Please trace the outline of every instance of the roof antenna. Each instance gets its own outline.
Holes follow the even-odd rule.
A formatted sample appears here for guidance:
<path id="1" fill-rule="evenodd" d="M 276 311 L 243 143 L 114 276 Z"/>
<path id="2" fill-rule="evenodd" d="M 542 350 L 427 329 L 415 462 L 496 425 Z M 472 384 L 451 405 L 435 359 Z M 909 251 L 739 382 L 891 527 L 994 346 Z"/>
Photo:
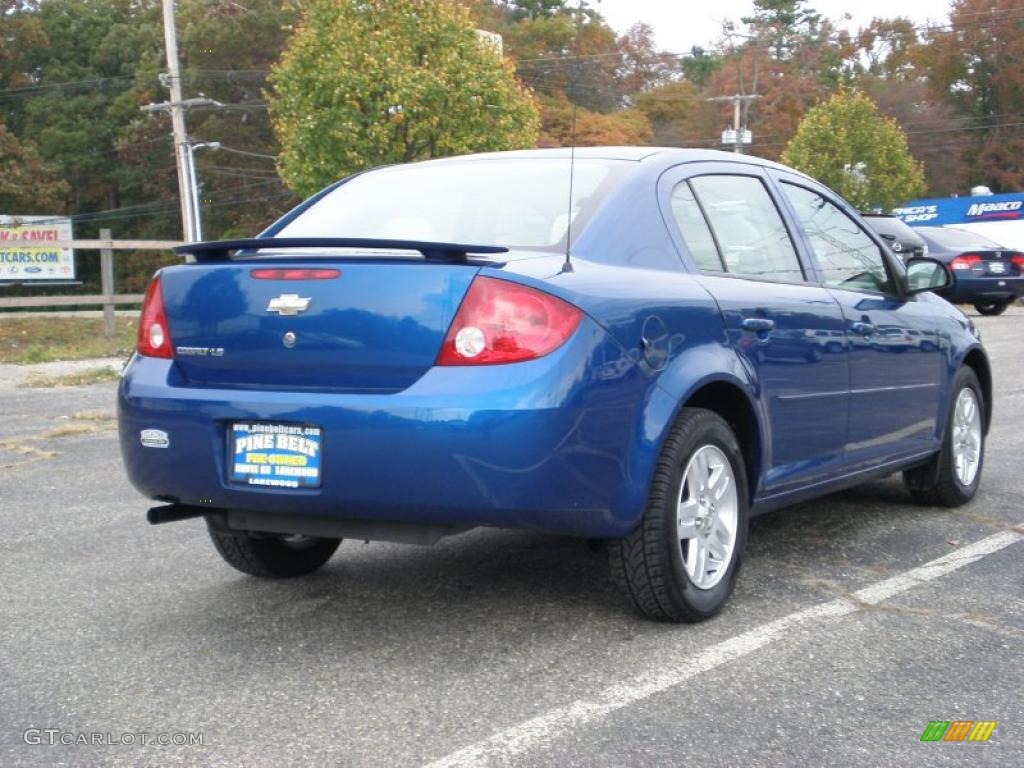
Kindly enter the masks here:
<path id="1" fill-rule="evenodd" d="M 577 102 L 572 98 L 575 82 L 575 77 L 570 81 L 569 94 L 573 104 L 571 130 L 570 163 L 567 227 L 565 253 L 565 259 L 559 274 L 574 272 L 570 256 L 572 229 L 574 170 L 577 118 Z M 583 12 L 584 0 L 580 0 L 577 12 L 577 25 L 575 43 L 575 53 L 578 54 Z"/>
<path id="2" fill-rule="evenodd" d="M 575 142 L 576 136 L 576 119 L 577 107 L 574 102 L 573 109 L 570 155 L 570 168 L 568 202 L 568 214 L 566 240 L 565 255 L 565 259 L 562 266 L 561 273 L 570 273 L 574 272 L 571 262 L 570 253 L 572 230 L 572 207 L 573 197 L 574 175 Z"/>

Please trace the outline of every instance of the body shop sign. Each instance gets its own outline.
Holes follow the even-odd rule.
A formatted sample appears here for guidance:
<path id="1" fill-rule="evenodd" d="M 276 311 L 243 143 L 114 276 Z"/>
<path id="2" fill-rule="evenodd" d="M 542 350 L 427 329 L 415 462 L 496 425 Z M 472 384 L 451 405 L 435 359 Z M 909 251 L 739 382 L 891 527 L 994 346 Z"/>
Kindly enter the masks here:
<path id="1" fill-rule="evenodd" d="M 71 280 L 75 278 L 74 253 L 72 249 L 55 247 L 58 241 L 72 240 L 72 224 L 70 219 L 47 216 L 0 216 L 0 282 L 10 281 L 53 280 Z"/>

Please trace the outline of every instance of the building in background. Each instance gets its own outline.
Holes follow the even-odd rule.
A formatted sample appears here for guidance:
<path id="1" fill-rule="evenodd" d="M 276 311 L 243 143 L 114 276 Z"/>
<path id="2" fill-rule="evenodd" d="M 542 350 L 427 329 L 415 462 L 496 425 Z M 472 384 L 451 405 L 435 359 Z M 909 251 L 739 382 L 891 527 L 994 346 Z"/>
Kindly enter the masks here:
<path id="1" fill-rule="evenodd" d="M 1024 193 L 1008 193 L 946 198 L 914 200 L 901 207 L 894 209 L 892 213 L 911 226 L 949 226 L 975 232 L 1008 248 L 1024 250 Z"/>

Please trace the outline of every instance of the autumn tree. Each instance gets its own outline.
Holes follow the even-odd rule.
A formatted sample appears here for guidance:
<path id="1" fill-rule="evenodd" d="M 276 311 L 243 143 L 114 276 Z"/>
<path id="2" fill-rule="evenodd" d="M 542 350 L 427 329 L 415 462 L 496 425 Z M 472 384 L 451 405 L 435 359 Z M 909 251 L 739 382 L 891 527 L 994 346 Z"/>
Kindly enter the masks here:
<path id="1" fill-rule="evenodd" d="M 934 95 L 952 107 L 955 113 L 968 123 L 963 130 L 936 135 L 935 139 L 945 144 L 952 139 L 965 148 L 965 170 L 962 186 L 984 183 L 996 191 L 1017 191 L 1024 187 L 1024 134 L 1018 117 L 1024 110 L 1024 19 L 1019 0 L 954 0 L 948 24 L 938 25 L 926 31 L 924 43 L 917 51 L 917 62 Z"/>
<path id="2" fill-rule="evenodd" d="M 881 117 L 872 101 L 862 94 L 842 89 L 826 102 L 815 107 L 808 112 L 781 157 L 782 162 L 804 172 L 830 186 L 855 206 L 862 209 L 879 207 L 886 210 L 922 194 L 925 188 L 922 168 L 909 153 L 905 134 L 893 120 Z"/>
<path id="3" fill-rule="evenodd" d="M 543 128 L 537 145 L 541 147 L 566 147 L 573 143 L 577 146 L 615 146 L 646 145 L 652 143 L 653 133 L 651 125 L 645 114 L 638 109 L 625 109 L 609 114 L 595 112 L 574 105 L 564 96 L 551 97 L 541 97 Z"/>
<path id="4" fill-rule="evenodd" d="M 507 27 L 503 32 L 507 52 L 516 62 L 518 72 L 525 84 L 537 92 L 549 95 L 569 94 L 573 102 L 592 111 L 609 112 L 623 106 L 626 90 L 622 82 L 623 52 L 615 33 L 597 13 L 567 9 L 551 15 L 523 19 Z"/>
<path id="5" fill-rule="evenodd" d="M 906 133 L 910 153 L 923 164 L 928 192 L 933 195 L 955 194 L 963 184 L 965 148 L 973 141 L 972 132 L 961 129 L 969 127 L 966 121 L 956 115 L 953 107 L 930 89 L 924 72 L 919 65 L 922 41 L 919 29 L 908 18 L 876 19 L 854 37 L 856 49 L 849 58 L 849 66 L 858 89 L 873 101 L 881 114 L 894 119 Z"/>
<path id="6" fill-rule="evenodd" d="M 0 121 L 0 214 L 20 214 L 24 215 L 58 213 L 64 211 L 64 199 L 68 191 L 67 183 L 55 175 L 53 167 L 42 160 L 35 145 L 30 142 L 21 142 Z"/>
<path id="7" fill-rule="evenodd" d="M 640 94 L 671 81 L 678 67 L 677 58 L 657 50 L 654 38 L 654 31 L 648 24 L 636 23 L 618 38 L 618 46 L 622 54 L 617 75 L 625 100 L 631 102 Z"/>
<path id="8" fill-rule="evenodd" d="M 747 29 L 741 34 L 728 24 L 725 30 L 727 52 L 720 67 L 708 78 L 706 89 L 711 95 L 752 94 L 760 98 L 742 104 L 741 122 L 752 130 L 754 141 L 751 151 L 760 156 L 775 159 L 795 132 L 802 118 L 813 105 L 828 97 L 846 80 L 845 59 L 853 47 L 847 34 L 839 32 L 802 0 L 758 0 L 754 5 L 754 14 L 743 19 Z M 719 116 L 719 129 L 732 123 L 732 105 L 726 101 L 714 105 Z"/>
<path id="9" fill-rule="evenodd" d="M 662 146 L 681 146 L 700 147 L 717 145 L 717 137 L 721 127 L 716 107 L 706 100 L 703 92 L 689 79 L 678 79 L 638 95 L 633 98 L 635 109 L 644 114 L 651 126 L 654 144 Z"/>
<path id="10" fill-rule="evenodd" d="M 282 148 L 278 162 L 279 171 L 290 188 L 305 196 L 348 174 L 374 166 L 470 152 L 530 147 L 536 141 L 538 116 L 532 97 L 517 83 L 512 66 L 478 38 L 466 10 L 447 0 L 426 3 L 415 0 L 314 0 L 305 6 L 303 17 L 271 75 L 272 90 L 267 93 L 274 129 Z"/>

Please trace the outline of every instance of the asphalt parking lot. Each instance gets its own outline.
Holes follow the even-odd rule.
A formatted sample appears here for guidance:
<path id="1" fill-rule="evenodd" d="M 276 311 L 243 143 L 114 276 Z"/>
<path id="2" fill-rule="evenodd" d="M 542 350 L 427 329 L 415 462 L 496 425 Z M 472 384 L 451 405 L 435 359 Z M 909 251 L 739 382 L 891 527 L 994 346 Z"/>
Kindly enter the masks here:
<path id="1" fill-rule="evenodd" d="M 1024 471 L 1024 310 L 975 319 L 992 356 L 997 395 L 980 496 L 965 509 L 943 510 L 912 506 L 897 477 L 757 519 L 737 591 L 721 617 L 701 625 L 668 626 L 633 617 L 611 583 L 605 558 L 580 541 L 522 532 L 476 530 L 427 548 L 346 542 L 325 569 L 303 580 L 264 583 L 235 573 L 216 555 L 200 520 L 153 527 L 144 522 L 147 503 L 129 486 L 119 465 L 111 383 L 51 390 L 17 389 L 0 377 L 0 495 L 5 534 L 0 540 L 0 765 L 112 765 L 561 766 L 692 765 L 745 766 L 1024 765 Z M 922 743 L 919 739 L 931 720 L 997 720 L 989 742 Z M 140 744 L 160 734 L 202 734 L 202 744 Z"/>

